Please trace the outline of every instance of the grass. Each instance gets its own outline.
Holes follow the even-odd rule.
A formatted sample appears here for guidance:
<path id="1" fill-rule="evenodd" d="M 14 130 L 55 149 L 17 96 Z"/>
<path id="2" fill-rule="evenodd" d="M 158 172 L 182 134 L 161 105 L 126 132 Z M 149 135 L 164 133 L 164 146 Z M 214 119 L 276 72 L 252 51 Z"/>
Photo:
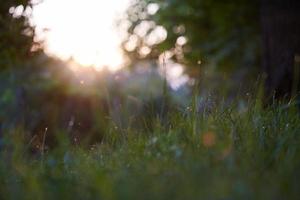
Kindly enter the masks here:
<path id="1" fill-rule="evenodd" d="M 65 138 L 63 134 L 56 134 L 60 139 L 56 148 L 45 151 L 43 146 L 41 154 L 33 155 L 28 152 L 28 143 L 23 142 L 24 131 L 20 128 L 5 136 L 1 144 L 0 181 L 0 199 L 295 199 L 299 198 L 300 170 L 300 120 L 298 110 L 293 106 L 274 105 L 263 109 L 258 102 L 249 102 L 247 108 L 240 110 L 237 105 L 227 106 L 218 106 L 210 110 L 199 113 L 193 107 L 180 111 L 169 112 L 164 123 L 157 116 L 152 118 L 153 129 L 121 128 L 111 125 L 101 143 L 87 147 L 71 145 L 69 140 Z"/>

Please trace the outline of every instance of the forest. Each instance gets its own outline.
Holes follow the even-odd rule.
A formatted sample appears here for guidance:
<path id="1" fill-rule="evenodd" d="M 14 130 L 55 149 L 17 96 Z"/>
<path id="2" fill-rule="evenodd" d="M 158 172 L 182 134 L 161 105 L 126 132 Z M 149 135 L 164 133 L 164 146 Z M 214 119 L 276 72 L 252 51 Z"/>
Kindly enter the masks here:
<path id="1" fill-rule="evenodd" d="M 109 19 L 108 11 L 125 0 L 112 0 L 112 8 L 108 6 L 108 1 L 94 0 L 63 0 L 48 4 L 52 0 L 0 0 L 0 199 L 299 199 L 300 165 L 300 0 L 290 0 L 128 0 L 128 5 L 116 19 Z M 110 32 L 106 33 L 104 21 L 113 20 L 114 31 L 122 34 L 115 37 Z M 39 28 L 38 22 L 44 20 L 54 28 Z M 119 47 L 109 49 L 119 39 Z M 45 6 L 43 12 L 38 13 L 39 6 Z M 117 55 L 122 57 L 120 65 L 113 65 L 119 61 Z M 55 5 L 51 11 L 49 5 Z"/>

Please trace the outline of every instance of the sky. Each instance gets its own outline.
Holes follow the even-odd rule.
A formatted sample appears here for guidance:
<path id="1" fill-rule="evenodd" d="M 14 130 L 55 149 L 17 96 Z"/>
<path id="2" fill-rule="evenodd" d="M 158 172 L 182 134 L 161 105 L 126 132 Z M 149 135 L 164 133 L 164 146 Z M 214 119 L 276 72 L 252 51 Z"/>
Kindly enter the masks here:
<path id="1" fill-rule="evenodd" d="M 36 25 L 37 29 L 38 38 L 44 40 L 45 44 L 45 51 L 50 55 L 58 57 L 61 59 L 66 60 L 72 58 L 78 63 L 84 66 L 93 66 L 97 69 L 100 69 L 104 66 L 108 66 L 111 70 L 115 70 L 121 67 L 124 62 L 124 58 L 121 50 L 119 46 L 122 40 L 122 35 L 116 30 L 117 28 L 115 25 L 116 20 L 124 14 L 130 0 L 50 0 L 44 0 L 33 8 L 33 23 Z"/>

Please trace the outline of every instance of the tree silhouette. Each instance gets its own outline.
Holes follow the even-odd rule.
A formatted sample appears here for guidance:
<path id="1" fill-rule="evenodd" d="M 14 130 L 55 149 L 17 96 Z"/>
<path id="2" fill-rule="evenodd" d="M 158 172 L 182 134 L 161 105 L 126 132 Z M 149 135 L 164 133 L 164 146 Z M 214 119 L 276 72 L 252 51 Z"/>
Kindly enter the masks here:
<path id="1" fill-rule="evenodd" d="M 199 62 L 214 66 L 219 70 L 224 70 L 230 73 L 234 70 L 241 68 L 254 69 L 261 74 L 264 72 L 266 79 L 265 85 L 266 96 L 278 98 L 290 97 L 293 92 L 295 93 L 299 92 L 299 85 L 297 81 L 300 75 L 295 65 L 299 65 L 300 39 L 300 1 L 296 0 L 256 0 L 252 1 L 244 0 L 230 0 L 226 1 L 216 0 L 170 0 L 166 1 L 162 0 L 137 0 L 129 9 L 127 15 L 127 20 L 129 21 L 128 36 L 124 43 L 124 49 L 131 59 L 157 58 L 163 52 L 169 50 L 173 55 L 172 59 L 185 64 L 191 69 L 199 68 Z M 163 26 L 167 31 L 168 35 L 165 39 L 149 45 L 149 38 L 157 26 Z M 152 52 L 145 55 L 141 55 L 141 50 L 146 47 L 150 48 Z M 147 27 L 147 31 L 144 33 L 138 32 L 141 26 Z M 129 44 L 134 42 L 131 49 Z M 150 26 L 144 26 L 147 22 Z"/>
<path id="2" fill-rule="evenodd" d="M 34 51 L 33 47 L 38 45 L 34 41 L 34 33 L 35 35 L 34 27 L 30 24 L 29 19 L 32 8 L 32 5 L 29 0 L 6 0 L 0 3 L 0 58 L 1 56 L 0 65 L 0 70 L 9 67 L 16 66 L 17 63 L 25 61 L 28 57 L 32 56 Z"/>

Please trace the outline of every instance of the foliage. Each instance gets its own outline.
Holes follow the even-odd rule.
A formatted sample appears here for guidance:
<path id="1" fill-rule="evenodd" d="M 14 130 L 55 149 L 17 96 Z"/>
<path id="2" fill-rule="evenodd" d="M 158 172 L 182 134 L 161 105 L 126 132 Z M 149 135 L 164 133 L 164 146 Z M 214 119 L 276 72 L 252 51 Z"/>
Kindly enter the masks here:
<path id="1" fill-rule="evenodd" d="M 59 143 L 57 147 L 49 150 L 42 148 L 40 152 L 34 155 L 27 153 L 30 141 L 25 142 L 23 129 L 16 129 L 8 134 L 1 144 L 1 159 L 6 161 L 0 163 L 0 198 L 9 199 L 148 199 L 297 199 L 299 195 L 298 187 L 300 178 L 299 169 L 300 165 L 299 132 L 300 125 L 299 116 L 294 106 L 275 105 L 265 109 L 261 109 L 259 102 L 249 100 L 246 107 L 238 110 L 238 103 L 228 107 L 221 105 L 210 110 L 198 113 L 196 108 L 192 106 L 182 111 L 174 111 L 169 114 L 169 121 L 167 125 L 156 119 L 154 130 L 141 132 L 131 127 L 121 128 L 111 125 L 103 140 L 100 144 L 91 146 L 87 149 L 77 146 L 71 146 L 69 141 L 61 131 L 57 133 Z"/>
<path id="2" fill-rule="evenodd" d="M 0 3 L 0 59 L 0 70 L 10 67 L 15 67 L 19 64 L 25 61 L 33 55 L 33 50 L 37 50 L 38 45 L 34 41 L 34 29 L 29 21 L 29 17 L 31 13 L 31 9 L 32 5 L 30 0 L 6 0 Z M 35 49 L 31 49 L 34 45 Z"/>
<path id="3" fill-rule="evenodd" d="M 128 36 L 124 42 L 124 49 L 132 60 L 141 58 L 140 52 L 142 48 L 149 47 L 153 50 L 145 58 L 156 58 L 163 52 L 167 50 L 174 54 L 173 59 L 191 66 L 198 67 L 200 63 L 203 64 L 216 65 L 219 69 L 228 70 L 244 67 L 249 68 L 258 65 L 260 37 L 259 30 L 259 0 L 250 1 L 244 0 L 226 1 L 204 0 L 170 0 L 166 1 L 162 0 L 136 0 L 127 11 L 127 18 Z M 157 26 L 163 26 L 167 31 L 168 35 L 166 40 L 151 44 L 147 41 Z M 146 33 L 141 34 L 136 30 L 146 21 L 150 26 Z M 128 50 L 125 45 L 133 39 L 134 37 L 136 41 L 136 48 Z M 155 13 L 156 6 L 159 10 Z"/>

